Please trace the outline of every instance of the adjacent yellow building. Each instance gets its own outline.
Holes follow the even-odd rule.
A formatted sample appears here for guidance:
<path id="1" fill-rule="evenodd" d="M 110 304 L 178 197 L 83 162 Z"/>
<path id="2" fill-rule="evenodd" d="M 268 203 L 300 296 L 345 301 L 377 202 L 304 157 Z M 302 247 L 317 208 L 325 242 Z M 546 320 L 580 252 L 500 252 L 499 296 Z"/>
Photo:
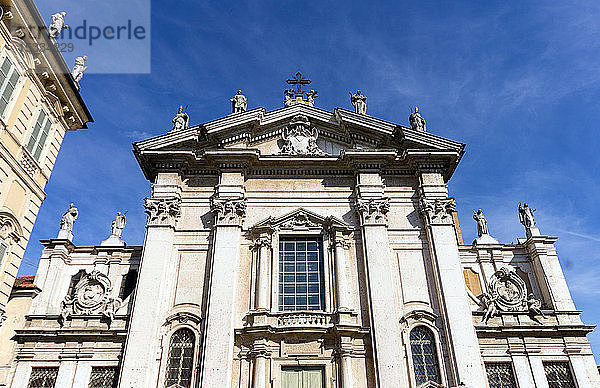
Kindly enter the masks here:
<path id="1" fill-rule="evenodd" d="M 0 1 L 2 18 L 0 22 L 0 326 L 5 317 L 6 305 L 12 288 L 39 209 L 45 198 L 44 187 L 48 181 L 64 137 L 67 131 L 85 128 L 92 118 L 79 93 L 79 85 L 73 78 L 69 68 L 46 30 L 45 23 L 33 2 L 29 0 Z"/>

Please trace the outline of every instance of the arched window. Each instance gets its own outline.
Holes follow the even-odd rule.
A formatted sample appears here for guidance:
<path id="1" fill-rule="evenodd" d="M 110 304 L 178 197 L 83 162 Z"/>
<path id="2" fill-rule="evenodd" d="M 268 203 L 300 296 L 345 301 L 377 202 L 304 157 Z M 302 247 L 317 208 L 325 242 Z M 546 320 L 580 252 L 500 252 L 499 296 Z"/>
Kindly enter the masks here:
<path id="1" fill-rule="evenodd" d="M 167 367 L 166 388 L 176 384 L 183 387 L 189 388 L 191 384 L 193 365 L 195 342 L 195 336 L 192 330 L 184 328 L 178 330 L 172 335 L 169 349 Z"/>
<path id="2" fill-rule="evenodd" d="M 67 294 L 68 296 L 73 297 L 75 296 L 75 288 L 83 276 L 85 275 L 86 271 L 82 269 L 82 270 L 78 271 L 76 274 L 71 277 L 71 280 Z"/>
<path id="3" fill-rule="evenodd" d="M 465 282 L 469 290 L 477 297 L 482 294 L 482 290 L 480 280 L 478 275 L 472 268 L 467 268 L 463 270 Z"/>
<path id="4" fill-rule="evenodd" d="M 423 326 L 417 326 L 410 331 L 410 340 L 414 371 L 417 385 L 430 381 L 440 383 L 440 375 L 436 348 L 434 336 L 431 330 Z"/>

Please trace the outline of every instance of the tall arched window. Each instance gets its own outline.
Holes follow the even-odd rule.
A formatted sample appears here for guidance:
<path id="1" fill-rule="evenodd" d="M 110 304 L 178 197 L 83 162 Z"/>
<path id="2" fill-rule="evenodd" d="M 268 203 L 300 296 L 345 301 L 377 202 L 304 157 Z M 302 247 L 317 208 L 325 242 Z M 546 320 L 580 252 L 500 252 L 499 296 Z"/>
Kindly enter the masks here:
<path id="1" fill-rule="evenodd" d="M 423 326 L 417 326 L 410 331 L 410 340 L 416 384 L 418 385 L 428 381 L 433 381 L 437 383 L 441 383 L 436 346 L 434 336 L 431 330 Z"/>
<path id="2" fill-rule="evenodd" d="M 178 330 L 172 335 L 169 350 L 167 366 L 166 388 L 176 384 L 183 387 L 189 388 L 191 384 L 193 365 L 195 342 L 195 336 L 191 329 L 184 328 Z"/>
<path id="3" fill-rule="evenodd" d="M 472 268 L 467 268 L 463 270 L 465 282 L 468 288 L 474 295 L 478 297 L 482 294 L 482 290 L 480 281 L 479 276 Z"/>

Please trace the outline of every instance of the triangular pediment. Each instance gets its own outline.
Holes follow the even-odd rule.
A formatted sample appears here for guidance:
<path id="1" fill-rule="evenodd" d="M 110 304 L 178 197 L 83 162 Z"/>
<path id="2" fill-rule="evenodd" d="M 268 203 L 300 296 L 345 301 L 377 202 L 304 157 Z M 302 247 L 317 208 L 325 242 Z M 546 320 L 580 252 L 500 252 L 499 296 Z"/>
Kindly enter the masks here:
<path id="1" fill-rule="evenodd" d="M 339 218 L 332 216 L 323 216 L 303 208 L 299 208 L 293 211 L 277 217 L 271 216 L 259 222 L 249 229 L 253 231 L 259 231 L 265 229 L 276 230 L 299 230 L 324 229 L 351 230 L 351 226 Z"/>
<path id="2" fill-rule="evenodd" d="M 307 163 L 318 169 L 319 164 L 328 163 L 329 168 L 347 169 L 357 165 L 378 165 L 400 170 L 414 167 L 416 159 L 420 163 L 433 161 L 435 166 L 442 166 L 446 179 L 450 177 L 463 153 L 464 145 L 432 134 L 336 107 L 333 113 L 301 103 L 291 106 L 268 112 L 263 107 L 235 114 L 188 128 L 172 130 L 160 136 L 134 143 L 134 153 L 148 179 L 152 180 L 158 170 L 175 169 L 190 171 L 214 171 L 215 167 L 224 163 L 234 163 L 245 166 L 252 164 L 261 168 L 280 168 L 291 163 Z"/>

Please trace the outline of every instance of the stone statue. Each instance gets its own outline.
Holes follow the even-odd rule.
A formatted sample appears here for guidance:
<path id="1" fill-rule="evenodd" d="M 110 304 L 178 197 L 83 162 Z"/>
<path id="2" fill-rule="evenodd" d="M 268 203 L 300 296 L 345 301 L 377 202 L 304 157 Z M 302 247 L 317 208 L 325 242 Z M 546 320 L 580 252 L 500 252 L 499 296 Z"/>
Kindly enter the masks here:
<path id="1" fill-rule="evenodd" d="M 317 91 L 313 90 L 309 90 L 311 91 L 306 93 L 307 99 L 307 104 L 310 106 L 314 106 L 314 102 L 316 97 L 318 97 L 318 95 Z"/>
<path id="2" fill-rule="evenodd" d="M 78 210 L 72 202 L 69 208 L 64 214 L 61 219 L 60 224 L 60 230 L 58 236 L 59 239 L 65 239 L 72 240 L 73 236 L 73 229 L 74 223 L 78 217 Z"/>
<path id="3" fill-rule="evenodd" d="M 540 315 L 545 318 L 546 317 L 542 311 L 541 308 L 542 306 L 540 301 L 536 299 L 535 298 L 533 293 L 528 294 L 527 304 L 528 310 L 530 315 L 533 316 Z"/>
<path id="4" fill-rule="evenodd" d="M 83 78 L 83 74 L 84 72 L 87 68 L 87 66 L 85 66 L 85 61 L 88 59 L 87 56 L 82 56 L 84 57 L 79 56 L 81 57 L 76 57 L 75 62 L 75 64 L 71 73 L 75 81 L 78 82 Z"/>
<path id="5" fill-rule="evenodd" d="M 184 111 L 183 106 L 180 106 L 176 115 L 172 120 L 173 126 L 173 131 L 187 129 L 189 125 L 189 118 L 188 114 Z"/>
<path id="6" fill-rule="evenodd" d="M 351 97 L 351 102 L 355 109 L 355 113 L 366 115 L 367 107 L 367 102 L 366 104 L 367 97 L 363 95 L 362 95 L 360 90 L 357 90 L 356 94 L 352 94 L 352 92 L 349 92 L 349 93 Z"/>
<path id="7" fill-rule="evenodd" d="M 287 107 L 291 106 L 294 102 L 295 96 L 295 92 L 294 90 L 290 88 L 291 89 L 286 89 L 284 92 L 284 106 Z"/>
<path id="8" fill-rule="evenodd" d="M 487 221 L 481 209 L 477 209 L 479 210 L 473 214 L 473 219 L 477 222 L 478 236 L 481 237 L 485 235 L 489 234 L 487 226 Z"/>
<path id="9" fill-rule="evenodd" d="M 122 215 L 119 211 L 116 216 L 111 225 L 112 229 L 111 235 L 116 237 L 121 238 L 122 232 L 126 225 L 127 220 L 124 214 Z"/>
<path id="10" fill-rule="evenodd" d="M 534 228 L 536 225 L 534 217 L 534 213 L 537 209 L 531 209 L 526 202 L 522 207 L 521 203 L 519 203 L 519 219 L 522 225 L 524 225 L 527 229 Z"/>
<path id="11" fill-rule="evenodd" d="M 483 293 L 480 297 L 480 299 L 481 303 L 485 310 L 485 313 L 481 321 L 487 324 L 488 320 L 497 314 L 497 307 L 493 297 L 489 294 L 487 293 Z"/>
<path id="12" fill-rule="evenodd" d="M 426 131 L 426 124 L 425 120 L 418 112 L 418 107 L 415 107 L 415 109 L 413 113 L 409 116 L 409 121 L 411 128 L 411 129 L 415 130 Z"/>
<path id="13" fill-rule="evenodd" d="M 246 111 L 247 109 L 247 99 L 242 93 L 241 95 L 241 90 L 238 90 L 236 95 L 231 99 L 230 100 L 232 103 L 232 113 L 242 113 Z"/>
<path id="14" fill-rule="evenodd" d="M 56 38 L 61 33 L 63 29 L 67 29 L 70 27 L 64 23 L 64 19 L 66 16 L 66 12 L 61 12 L 51 15 L 52 21 L 48 28 L 49 36 L 52 38 Z"/>

